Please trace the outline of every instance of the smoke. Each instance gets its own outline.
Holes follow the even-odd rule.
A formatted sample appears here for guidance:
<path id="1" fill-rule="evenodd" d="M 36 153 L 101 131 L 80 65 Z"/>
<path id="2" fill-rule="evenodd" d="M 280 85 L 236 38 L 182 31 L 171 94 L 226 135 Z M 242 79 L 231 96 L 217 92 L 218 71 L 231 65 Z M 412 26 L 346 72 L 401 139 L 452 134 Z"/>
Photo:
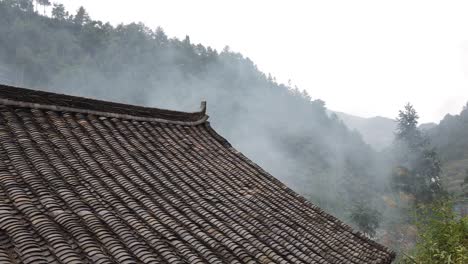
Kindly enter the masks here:
<path id="1" fill-rule="evenodd" d="M 22 83 L 23 75 L 23 73 L 15 70 L 11 65 L 3 64 L 2 64 L 0 59 L 0 83 L 8 85 L 13 85 L 11 86 L 19 85 Z"/>
<path id="2" fill-rule="evenodd" d="M 141 54 L 130 51 L 118 50 L 120 58 L 115 58 L 115 46 L 110 46 L 98 51 L 95 57 L 100 57 L 98 65 L 96 60 L 87 60 L 81 65 L 71 67 L 54 76 L 46 87 L 51 91 L 120 102 L 183 111 L 195 111 L 202 101 L 207 101 L 209 118 L 214 128 L 236 148 L 287 185 L 342 219 L 347 218 L 346 211 L 349 207 L 342 198 L 351 199 L 363 192 L 361 185 L 371 182 L 369 188 L 365 193 L 376 192 L 378 187 L 373 150 L 363 142 L 359 134 L 351 132 L 336 118 L 328 116 L 324 103 L 319 100 L 313 100 L 305 93 L 291 87 L 277 83 L 258 70 L 253 62 L 239 54 L 226 50 L 218 54 L 214 50 L 210 53 L 201 47 L 189 44 L 185 41 L 173 40 L 172 44 L 160 47 L 157 54 Z"/>
<path id="3" fill-rule="evenodd" d="M 278 140 L 286 134 L 297 136 L 318 133 L 313 123 L 317 123 L 313 102 L 307 102 L 302 98 L 294 98 L 288 87 L 268 81 L 266 77 L 258 71 L 252 62 L 235 53 L 223 52 L 203 69 L 195 69 L 196 73 L 186 73 L 193 70 L 183 67 L 191 60 L 180 56 L 180 52 L 169 45 L 157 60 L 163 61 L 162 66 L 156 70 L 144 68 L 152 63 L 146 59 L 129 62 L 107 78 L 102 70 L 110 65 L 94 65 L 94 61 L 70 69 L 53 78 L 48 86 L 47 90 L 56 92 L 139 105 L 184 111 L 197 111 L 201 101 L 207 101 L 210 121 L 215 129 L 226 138 L 237 148 L 263 167 L 287 183 L 293 183 L 294 179 L 290 175 L 290 171 L 298 169 L 299 164 L 285 152 Z M 111 64 L 112 62 L 104 61 L 103 64 Z"/>

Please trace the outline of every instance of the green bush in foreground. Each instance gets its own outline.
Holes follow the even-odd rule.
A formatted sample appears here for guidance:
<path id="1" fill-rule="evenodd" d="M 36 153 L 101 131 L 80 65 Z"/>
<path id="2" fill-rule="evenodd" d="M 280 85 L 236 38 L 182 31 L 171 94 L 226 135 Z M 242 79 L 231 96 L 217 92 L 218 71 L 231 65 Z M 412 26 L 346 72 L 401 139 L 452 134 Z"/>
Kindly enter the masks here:
<path id="1" fill-rule="evenodd" d="M 454 264 L 464 264 L 468 263 L 468 216 L 462 217 L 457 216 L 453 209 L 453 203 L 449 201 L 438 201 L 429 206 L 422 207 L 417 214 L 418 240 L 414 250 L 411 254 L 405 255 L 401 263 L 415 263 Z"/>

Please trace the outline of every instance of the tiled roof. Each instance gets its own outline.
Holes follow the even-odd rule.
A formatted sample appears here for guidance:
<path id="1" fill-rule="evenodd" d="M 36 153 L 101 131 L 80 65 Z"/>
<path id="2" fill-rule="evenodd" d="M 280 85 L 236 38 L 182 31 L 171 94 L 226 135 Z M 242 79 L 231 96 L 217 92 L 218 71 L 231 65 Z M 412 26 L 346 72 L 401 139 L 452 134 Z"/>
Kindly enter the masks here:
<path id="1" fill-rule="evenodd" d="M 361 235 L 298 195 L 237 151 L 210 127 L 205 112 L 186 113 L 118 104 L 16 88 L 0 86 L 0 263 L 391 263 L 395 253 Z"/>

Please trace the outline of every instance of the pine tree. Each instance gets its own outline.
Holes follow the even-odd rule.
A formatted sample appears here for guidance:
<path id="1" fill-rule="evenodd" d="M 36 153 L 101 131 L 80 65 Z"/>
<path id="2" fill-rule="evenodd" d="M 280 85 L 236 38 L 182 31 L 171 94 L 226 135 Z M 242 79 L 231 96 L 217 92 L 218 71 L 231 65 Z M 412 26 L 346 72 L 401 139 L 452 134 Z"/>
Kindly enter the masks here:
<path id="1" fill-rule="evenodd" d="M 90 21 L 90 18 L 86 10 L 81 6 L 77 11 L 77 12 L 74 18 L 74 23 L 77 25 L 82 26 L 86 24 Z"/>
<path id="2" fill-rule="evenodd" d="M 51 5 L 51 2 L 48 0 L 37 0 L 37 4 L 42 5 L 43 7 L 43 13 L 45 16 L 46 11 L 46 7 Z"/>
<path id="3" fill-rule="evenodd" d="M 163 27 L 158 26 L 156 29 L 155 34 L 155 38 L 157 42 L 159 45 L 164 46 L 168 44 L 168 38 L 166 34 L 162 28 Z"/>
<path id="4" fill-rule="evenodd" d="M 393 176 L 393 183 L 396 190 L 401 191 L 413 197 L 417 203 L 426 203 L 434 200 L 444 194 L 440 179 L 441 169 L 440 161 L 436 151 L 431 145 L 429 139 L 417 128 L 419 116 L 412 105 L 408 103 L 405 105 L 404 110 L 400 110 L 397 119 L 397 126 L 395 147 L 397 159 L 397 167 L 399 168 Z"/>
<path id="5" fill-rule="evenodd" d="M 63 4 L 54 4 L 54 6 L 52 10 L 52 17 L 58 20 L 65 20 L 69 15 L 65 8 Z"/>

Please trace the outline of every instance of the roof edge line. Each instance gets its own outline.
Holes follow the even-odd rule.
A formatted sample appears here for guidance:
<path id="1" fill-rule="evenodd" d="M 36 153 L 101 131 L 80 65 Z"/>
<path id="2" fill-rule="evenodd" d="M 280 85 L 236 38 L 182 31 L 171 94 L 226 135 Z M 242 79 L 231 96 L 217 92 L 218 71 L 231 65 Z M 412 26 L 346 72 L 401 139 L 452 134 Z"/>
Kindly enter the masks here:
<path id="1" fill-rule="evenodd" d="M 144 117 L 125 114 L 121 114 L 109 112 L 90 110 L 80 108 L 76 108 L 64 106 L 53 105 L 49 105 L 19 101 L 12 100 L 8 99 L 0 98 L 0 104 L 28 108 L 39 109 L 68 112 L 82 113 L 113 118 L 117 118 L 141 121 L 155 122 L 173 124 L 184 125 L 188 125 L 193 126 L 205 123 L 209 117 L 206 113 L 206 103 L 204 100 L 201 104 L 201 111 L 204 115 L 201 119 L 194 121 L 186 121 L 170 120 L 161 118 L 151 117 Z"/>

